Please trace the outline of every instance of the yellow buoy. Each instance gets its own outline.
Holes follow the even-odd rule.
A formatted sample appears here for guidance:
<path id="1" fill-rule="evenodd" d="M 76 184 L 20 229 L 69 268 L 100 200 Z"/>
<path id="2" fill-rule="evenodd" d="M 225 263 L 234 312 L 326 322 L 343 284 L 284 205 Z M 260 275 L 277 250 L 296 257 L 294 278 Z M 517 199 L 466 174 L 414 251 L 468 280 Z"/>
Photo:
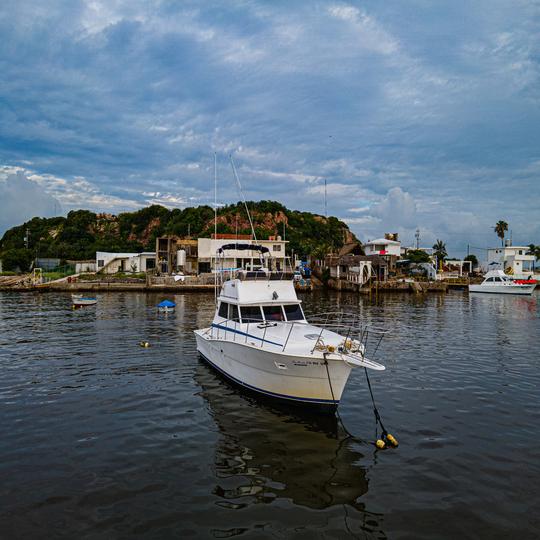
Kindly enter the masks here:
<path id="1" fill-rule="evenodd" d="M 377 439 L 376 443 L 375 443 L 377 448 L 380 449 L 384 449 L 386 446 L 385 442 L 381 439 Z"/>
<path id="2" fill-rule="evenodd" d="M 393 435 L 392 435 L 388 433 L 386 436 L 387 441 L 393 446 L 396 447 L 398 446 L 398 442 Z"/>
<path id="3" fill-rule="evenodd" d="M 332 353 L 335 352 L 335 347 L 331 345 L 328 345 L 327 348 L 328 352 Z"/>
<path id="4" fill-rule="evenodd" d="M 139 341 L 139 346 L 143 347 L 144 348 L 148 348 L 150 347 L 150 343 L 147 341 L 141 341 L 140 343 Z"/>

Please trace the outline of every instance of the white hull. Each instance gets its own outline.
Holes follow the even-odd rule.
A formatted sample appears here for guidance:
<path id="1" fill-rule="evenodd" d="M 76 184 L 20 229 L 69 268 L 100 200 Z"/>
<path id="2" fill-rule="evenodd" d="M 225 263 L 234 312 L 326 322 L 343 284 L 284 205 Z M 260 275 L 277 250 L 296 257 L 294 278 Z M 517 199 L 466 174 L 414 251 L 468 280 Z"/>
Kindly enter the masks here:
<path id="1" fill-rule="evenodd" d="M 74 298 L 73 297 L 72 302 L 74 306 L 86 306 L 93 305 L 97 304 L 97 299 L 93 298 Z"/>
<path id="2" fill-rule="evenodd" d="M 233 381 L 251 390 L 274 398 L 311 404 L 335 407 L 339 403 L 344 388 L 352 368 L 340 358 L 328 357 L 328 372 L 322 357 L 314 355 L 303 356 L 274 351 L 270 351 L 252 344 L 212 338 L 207 330 L 195 330 L 198 351 L 211 365 Z"/>
<path id="3" fill-rule="evenodd" d="M 505 284 L 497 285 L 485 285 L 481 284 L 479 285 L 469 285 L 469 291 L 476 293 L 508 294 L 517 295 L 531 295 L 536 285 L 520 285 L 516 284 L 504 285 Z"/>

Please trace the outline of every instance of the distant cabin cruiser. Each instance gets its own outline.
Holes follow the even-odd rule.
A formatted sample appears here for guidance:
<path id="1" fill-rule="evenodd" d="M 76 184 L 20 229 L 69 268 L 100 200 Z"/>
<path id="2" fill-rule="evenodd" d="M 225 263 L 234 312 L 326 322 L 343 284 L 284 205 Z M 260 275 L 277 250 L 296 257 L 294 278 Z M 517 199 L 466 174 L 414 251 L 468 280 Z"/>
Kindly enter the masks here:
<path id="1" fill-rule="evenodd" d="M 501 270 L 494 270 L 489 272 L 484 276 L 484 280 L 481 284 L 475 285 L 469 285 L 469 291 L 472 292 L 490 293 L 503 294 L 508 294 L 531 295 L 536 286 L 536 280 L 515 280 L 506 274 Z"/>
<path id="2" fill-rule="evenodd" d="M 283 276 L 266 271 L 240 271 L 223 283 L 217 302 L 216 312 L 211 326 L 195 331 L 198 352 L 210 365 L 237 384 L 260 394 L 287 401 L 334 409 L 339 403 L 351 370 L 355 367 L 365 367 L 377 370 L 385 370 L 384 366 L 365 358 L 365 347 L 360 341 L 343 336 L 333 331 L 310 324 L 306 320 L 292 280 L 279 279 Z M 250 244 L 229 244 L 219 249 L 217 254 L 228 249 L 248 249 L 268 253 L 267 247 Z"/>

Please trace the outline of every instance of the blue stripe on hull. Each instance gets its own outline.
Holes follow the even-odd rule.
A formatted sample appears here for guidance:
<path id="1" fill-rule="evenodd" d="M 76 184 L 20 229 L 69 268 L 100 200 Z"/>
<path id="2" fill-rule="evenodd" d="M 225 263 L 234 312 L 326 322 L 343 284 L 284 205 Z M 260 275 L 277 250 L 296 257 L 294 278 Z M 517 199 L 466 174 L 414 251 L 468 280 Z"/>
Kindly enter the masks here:
<path id="1" fill-rule="evenodd" d="M 215 369 L 229 379 L 239 385 L 251 390 L 273 398 L 309 404 L 314 404 L 335 406 L 339 405 L 339 401 L 321 399 L 296 397 L 267 391 L 250 385 L 237 379 L 220 368 L 199 351 L 198 351 L 201 357 Z"/>
<path id="2" fill-rule="evenodd" d="M 282 344 L 261 338 L 257 336 L 250 334 L 234 329 L 229 328 L 218 324 L 212 323 L 212 327 L 220 329 L 241 335 L 245 336 L 268 343 L 283 347 L 283 344 Z"/>

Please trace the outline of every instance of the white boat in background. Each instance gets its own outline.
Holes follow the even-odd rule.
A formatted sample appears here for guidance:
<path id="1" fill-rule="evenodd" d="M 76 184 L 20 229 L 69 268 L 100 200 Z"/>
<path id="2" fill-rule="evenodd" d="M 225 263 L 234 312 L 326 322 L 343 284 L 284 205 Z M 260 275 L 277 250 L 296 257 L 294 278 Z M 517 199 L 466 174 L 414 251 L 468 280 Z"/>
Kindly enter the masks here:
<path id="1" fill-rule="evenodd" d="M 481 284 L 469 285 L 469 291 L 477 293 L 513 294 L 524 295 L 531 295 L 537 284 L 536 280 L 515 280 L 506 274 L 501 270 L 491 270 L 484 276 L 484 280 Z"/>
<path id="2" fill-rule="evenodd" d="M 287 401 L 334 409 L 338 405 L 352 369 L 357 367 L 384 370 L 384 366 L 365 358 L 365 332 L 360 333 L 344 326 L 340 327 L 345 336 L 327 327 L 310 324 L 306 319 L 291 279 L 283 279 L 283 275 L 265 271 L 238 271 L 222 284 L 220 293 L 216 300 L 216 310 L 211 326 L 195 331 L 198 351 L 208 363 L 235 383 L 260 394 Z M 269 255 L 269 250 L 265 247 L 252 244 L 228 244 L 219 249 L 217 255 L 222 255 L 225 250 L 252 250 Z"/>
<path id="3" fill-rule="evenodd" d="M 84 306 L 93 305 L 97 303 L 97 299 L 94 297 L 85 297 L 81 294 L 72 294 L 72 303 L 74 307 L 80 307 Z"/>

